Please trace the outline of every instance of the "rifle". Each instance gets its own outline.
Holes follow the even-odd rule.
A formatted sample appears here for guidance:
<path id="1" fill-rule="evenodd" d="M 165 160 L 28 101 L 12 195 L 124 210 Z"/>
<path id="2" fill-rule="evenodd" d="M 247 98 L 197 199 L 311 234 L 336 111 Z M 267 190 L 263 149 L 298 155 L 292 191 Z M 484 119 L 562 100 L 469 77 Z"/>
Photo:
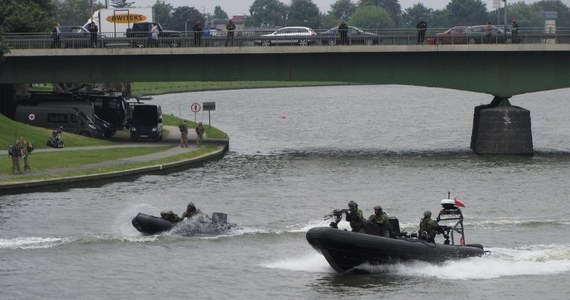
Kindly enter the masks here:
<path id="1" fill-rule="evenodd" d="M 336 219 L 329 224 L 332 228 L 338 228 L 337 225 L 341 220 L 342 218 L 342 214 L 343 214 L 349 211 L 348 209 L 336 209 L 331 212 L 332 213 L 327 214 L 324 216 L 324 220 L 327 220 L 334 217 Z"/>

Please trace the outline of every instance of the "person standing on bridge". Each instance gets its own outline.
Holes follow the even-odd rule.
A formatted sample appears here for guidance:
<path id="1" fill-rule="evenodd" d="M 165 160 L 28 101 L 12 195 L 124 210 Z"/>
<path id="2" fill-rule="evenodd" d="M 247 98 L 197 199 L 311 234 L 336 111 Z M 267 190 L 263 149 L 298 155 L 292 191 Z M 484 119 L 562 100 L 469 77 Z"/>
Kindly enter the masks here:
<path id="1" fill-rule="evenodd" d="M 427 27 L 427 22 L 425 21 L 423 17 L 421 17 L 419 22 L 418 22 L 416 26 L 417 30 L 417 44 L 423 44 L 425 39 L 425 35 L 428 25 Z"/>
<path id="2" fill-rule="evenodd" d="M 60 27 L 59 23 L 55 23 L 53 28 L 52 31 L 52 43 L 51 48 L 60 48 Z"/>
<path id="3" fill-rule="evenodd" d="M 338 27 L 338 29 L 340 36 L 340 44 L 343 45 L 347 45 L 349 44 L 348 39 L 348 27 L 347 25 L 343 20 Z"/>
<path id="4" fill-rule="evenodd" d="M 519 26 L 517 22 L 516 17 L 513 16 L 512 19 L 511 31 L 512 35 L 512 41 L 511 41 L 513 44 L 518 43 L 518 32 Z"/>
<path id="5" fill-rule="evenodd" d="M 235 24 L 233 23 L 232 19 L 229 19 L 228 23 L 226 25 L 227 34 L 226 39 L 225 45 L 227 48 L 229 42 L 230 44 L 231 42 L 231 46 L 233 46 L 234 32 L 236 28 Z"/>
<path id="6" fill-rule="evenodd" d="M 193 30 L 194 38 L 194 43 L 196 47 L 200 47 L 201 45 L 202 32 L 202 28 L 201 24 L 199 20 L 198 19 L 195 23 L 195 24 L 192 29 Z"/>
<path id="7" fill-rule="evenodd" d="M 487 41 L 487 43 L 491 43 L 493 31 L 493 27 L 491 21 L 487 21 L 486 32 L 485 36 Z"/>
<path id="8" fill-rule="evenodd" d="M 159 31 L 158 27 L 156 23 L 153 23 L 153 24 L 150 31 L 151 39 L 151 46 L 154 47 L 159 47 Z"/>
<path id="9" fill-rule="evenodd" d="M 90 33 L 91 48 L 92 47 L 97 47 L 97 43 L 98 27 L 95 23 L 95 22 L 92 21 L 88 26 L 88 30 Z"/>

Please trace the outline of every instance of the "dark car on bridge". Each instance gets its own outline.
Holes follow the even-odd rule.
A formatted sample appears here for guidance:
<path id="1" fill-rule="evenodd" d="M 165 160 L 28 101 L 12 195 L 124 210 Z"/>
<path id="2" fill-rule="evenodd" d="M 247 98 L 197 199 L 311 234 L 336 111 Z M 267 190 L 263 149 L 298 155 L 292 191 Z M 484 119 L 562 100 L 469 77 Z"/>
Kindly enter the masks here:
<path id="1" fill-rule="evenodd" d="M 487 25 L 476 25 L 474 26 L 456 26 L 435 35 L 435 37 L 427 38 L 428 44 L 481 44 L 488 43 L 492 44 L 499 43 L 510 43 L 510 32 L 506 32 L 502 27 L 492 26 L 492 34 L 487 37 Z"/>
<path id="2" fill-rule="evenodd" d="M 63 48 L 86 48 L 90 47 L 90 32 L 82 26 L 60 26 L 60 46 Z"/>
<path id="3" fill-rule="evenodd" d="M 347 36 L 351 45 L 370 45 L 379 44 L 380 40 L 380 35 L 373 33 L 364 31 L 359 28 L 352 26 L 348 26 Z M 322 45 L 328 45 L 333 46 L 340 43 L 340 34 L 337 26 L 330 29 L 320 34 Z"/>
<path id="4" fill-rule="evenodd" d="M 163 29 L 160 23 L 154 22 L 140 22 L 138 23 L 134 23 L 131 28 L 127 29 L 126 35 L 129 39 L 132 47 L 140 48 L 145 47 L 149 47 L 150 43 L 149 39 L 151 35 L 151 30 L 153 25 L 156 25 L 159 32 L 158 36 L 159 46 L 172 47 L 177 47 L 181 46 L 181 40 L 182 34 L 180 31 L 170 30 Z"/>
<path id="5" fill-rule="evenodd" d="M 466 44 L 467 42 L 466 35 L 466 31 L 469 26 L 455 26 L 443 32 L 435 34 L 435 37 L 428 37 L 427 40 L 428 44 Z"/>

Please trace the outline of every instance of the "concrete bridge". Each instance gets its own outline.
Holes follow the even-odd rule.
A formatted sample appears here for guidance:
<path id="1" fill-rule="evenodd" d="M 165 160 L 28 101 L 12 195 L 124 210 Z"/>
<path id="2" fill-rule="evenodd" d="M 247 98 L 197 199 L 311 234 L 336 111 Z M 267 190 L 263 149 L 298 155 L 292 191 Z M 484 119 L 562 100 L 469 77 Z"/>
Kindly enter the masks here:
<path id="1" fill-rule="evenodd" d="M 474 128 L 471 146 L 476 153 L 523 154 L 532 154 L 532 136 L 530 132 L 530 113 L 510 106 L 507 99 L 518 94 L 570 87 L 570 44 L 510 44 L 494 45 L 484 44 L 480 45 L 398 45 L 377 47 L 357 46 L 317 46 L 198 48 L 134 48 L 52 49 L 12 50 L 0 64 L 0 85 L 49 82 L 129 82 L 164 81 L 328 81 L 374 84 L 397 84 L 446 88 L 484 93 L 494 96 L 493 103 L 475 111 Z M 495 132 L 498 124 L 487 124 L 484 111 L 501 106 L 505 111 L 498 112 L 492 123 L 501 122 L 507 112 L 509 120 L 501 132 Z M 521 130 L 528 131 L 524 140 L 520 142 Z M 506 133 L 511 134 L 504 143 Z M 520 117 L 521 126 L 516 124 Z M 482 140 L 489 141 L 479 145 Z"/>

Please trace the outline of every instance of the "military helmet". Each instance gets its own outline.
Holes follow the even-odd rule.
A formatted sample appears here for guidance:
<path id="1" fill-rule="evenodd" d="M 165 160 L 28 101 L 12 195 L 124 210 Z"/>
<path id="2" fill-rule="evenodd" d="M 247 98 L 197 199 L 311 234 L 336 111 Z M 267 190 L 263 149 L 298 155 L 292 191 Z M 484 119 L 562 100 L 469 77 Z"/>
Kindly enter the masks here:
<path id="1" fill-rule="evenodd" d="M 431 217 L 432 214 L 431 211 L 427 210 L 424 212 L 424 217 Z"/>
<path id="2" fill-rule="evenodd" d="M 380 205 L 376 205 L 375 207 L 374 205 L 374 210 L 377 211 L 382 211 L 382 207 Z"/>
<path id="3" fill-rule="evenodd" d="M 187 211 L 192 211 L 192 212 L 196 211 L 196 208 L 193 202 L 190 202 L 187 207 Z"/>
<path id="4" fill-rule="evenodd" d="M 358 204 L 354 201 L 351 200 L 348 204 L 348 206 L 350 209 L 355 208 L 359 207 L 358 206 Z"/>

